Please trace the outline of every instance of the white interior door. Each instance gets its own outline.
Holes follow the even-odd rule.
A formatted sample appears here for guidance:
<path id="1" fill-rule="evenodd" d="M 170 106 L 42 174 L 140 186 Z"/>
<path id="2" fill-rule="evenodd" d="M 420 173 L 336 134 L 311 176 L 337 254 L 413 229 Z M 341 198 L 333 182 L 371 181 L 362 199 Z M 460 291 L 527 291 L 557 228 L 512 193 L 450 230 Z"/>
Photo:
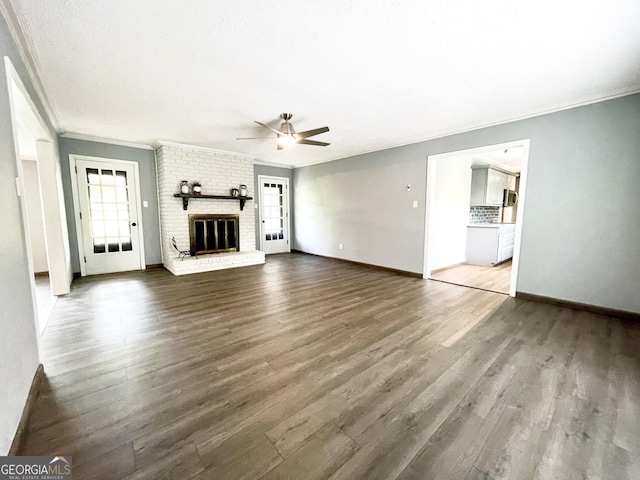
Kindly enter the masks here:
<path id="1" fill-rule="evenodd" d="M 80 262 L 84 263 L 83 274 L 89 275 L 141 269 L 145 267 L 141 241 L 141 227 L 138 216 L 138 185 L 136 165 L 130 162 L 84 159 L 75 157 L 76 191 L 76 219 L 79 223 L 78 234 L 79 239 Z"/>
<path id="2" fill-rule="evenodd" d="M 260 192 L 260 199 L 261 241 L 262 249 L 266 254 L 290 252 L 289 233 L 289 199 L 288 178 L 259 176 Z"/>

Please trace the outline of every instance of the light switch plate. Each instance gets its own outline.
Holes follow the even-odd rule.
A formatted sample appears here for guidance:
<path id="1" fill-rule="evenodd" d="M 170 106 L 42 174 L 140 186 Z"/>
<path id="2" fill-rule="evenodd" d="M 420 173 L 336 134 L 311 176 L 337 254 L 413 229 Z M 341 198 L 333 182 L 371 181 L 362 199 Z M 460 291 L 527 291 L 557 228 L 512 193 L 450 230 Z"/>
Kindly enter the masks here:
<path id="1" fill-rule="evenodd" d="M 142 204 L 143 202 L 143 207 L 146 208 L 148 207 L 148 201 L 143 201 Z"/>
<path id="2" fill-rule="evenodd" d="M 418 204 L 418 202 L 419 201 L 415 200 L 413 202 L 413 208 L 417 208 Z"/>

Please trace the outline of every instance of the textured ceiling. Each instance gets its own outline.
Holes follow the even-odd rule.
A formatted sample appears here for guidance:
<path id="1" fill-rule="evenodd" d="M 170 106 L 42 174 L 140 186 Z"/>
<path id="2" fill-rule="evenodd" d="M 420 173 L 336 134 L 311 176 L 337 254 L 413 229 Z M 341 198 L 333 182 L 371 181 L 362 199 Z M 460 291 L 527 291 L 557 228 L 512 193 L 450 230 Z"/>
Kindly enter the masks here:
<path id="1" fill-rule="evenodd" d="M 583 1 L 524 1 L 326 0 L 322 2 L 173 0 L 11 0 L 63 132 L 150 144 L 159 139 L 251 154 L 264 161 L 299 166 L 412 142 L 640 90 L 640 4 L 637 0 Z M 270 134 L 252 121 L 256 120 L 278 127 L 280 112 L 293 112 L 292 122 L 298 131 L 329 125 L 331 131 L 312 139 L 331 143 L 330 147 L 298 146 L 277 152 L 275 139 L 239 141 L 234 138 Z"/>

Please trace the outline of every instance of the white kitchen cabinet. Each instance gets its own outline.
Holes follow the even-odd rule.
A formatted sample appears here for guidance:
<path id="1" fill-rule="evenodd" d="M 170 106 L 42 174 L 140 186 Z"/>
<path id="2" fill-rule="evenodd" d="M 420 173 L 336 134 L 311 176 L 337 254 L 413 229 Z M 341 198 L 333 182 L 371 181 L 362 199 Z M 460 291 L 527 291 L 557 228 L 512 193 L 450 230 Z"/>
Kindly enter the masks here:
<path id="1" fill-rule="evenodd" d="M 470 202 L 471 206 L 501 206 L 503 202 L 504 189 L 515 189 L 515 176 L 499 170 L 487 165 L 488 166 L 480 166 L 472 167 L 472 177 Z"/>
<path id="2" fill-rule="evenodd" d="M 477 224 L 467 226 L 467 237 L 465 262 L 471 264 L 487 266 L 492 266 L 512 258 L 515 238 L 515 224 Z"/>

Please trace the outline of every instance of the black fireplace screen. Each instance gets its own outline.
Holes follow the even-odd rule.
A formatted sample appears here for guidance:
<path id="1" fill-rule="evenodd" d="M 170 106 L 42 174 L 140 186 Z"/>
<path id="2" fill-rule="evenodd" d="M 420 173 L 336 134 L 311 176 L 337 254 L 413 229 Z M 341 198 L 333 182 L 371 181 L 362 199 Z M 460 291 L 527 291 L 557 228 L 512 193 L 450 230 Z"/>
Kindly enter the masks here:
<path id="1" fill-rule="evenodd" d="M 239 232 L 239 216 L 235 215 L 215 214 L 194 214 L 189 216 L 190 244 L 191 255 L 236 251 L 240 251 Z"/>

